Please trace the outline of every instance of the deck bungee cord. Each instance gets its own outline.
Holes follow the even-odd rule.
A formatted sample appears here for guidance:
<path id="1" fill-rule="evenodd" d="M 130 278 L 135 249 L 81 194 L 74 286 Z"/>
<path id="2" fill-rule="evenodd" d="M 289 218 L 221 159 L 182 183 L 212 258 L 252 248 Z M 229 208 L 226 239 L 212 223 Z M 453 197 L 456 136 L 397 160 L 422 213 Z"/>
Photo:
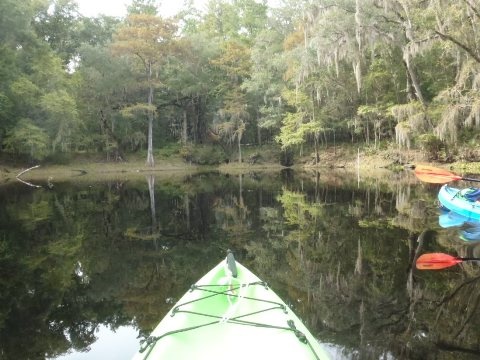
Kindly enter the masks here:
<path id="1" fill-rule="evenodd" d="M 140 349 L 131 360 L 158 360 L 162 359 L 189 360 L 193 358 L 200 360 L 210 360 L 223 359 L 227 352 L 232 360 L 244 360 L 254 358 L 265 358 L 283 360 L 289 360 L 293 357 L 298 360 L 325 360 L 331 357 L 294 312 L 268 285 L 235 259 L 232 252 L 228 250 L 226 258 L 208 272 L 183 295 L 147 338 L 141 342 Z"/>
<path id="2" fill-rule="evenodd" d="M 261 286 L 268 290 L 270 290 L 266 282 L 259 281 L 242 284 L 243 283 L 233 285 L 230 280 L 228 285 L 217 284 L 203 285 L 192 285 L 189 292 L 198 291 L 208 293 L 208 295 L 186 302 L 177 305 L 172 309 L 170 317 L 174 317 L 177 313 L 183 313 L 208 318 L 216 319 L 215 321 L 205 322 L 205 323 L 166 332 L 158 336 L 150 336 L 142 341 L 139 352 L 143 353 L 148 349 L 144 357 L 146 360 L 159 340 L 171 335 L 190 331 L 209 326 L 219 324 L 232 324 L 270 329 L 290 331 L 303 343 L 307 345 L 317 360 L 321 359 L 304 333 L 297 329 L 293 320 L 287 320 L 287 326 L 280 326 L 252 321 L 244 320 L 245 318 L 262 313 L 281 309 L 284 314 L 289 314 L 286 305 L 278 302 L 245 296 L 245 290 L 251 286 Z M 227 296 L 230 305 L 227 311 L 222 315 L 211 314 L 180 309 L 193 303 L 201 302 L 216 296 Z M 254 301 L 267 304 L 272 306 L 259 310 L 231 317 L 242 300 Z M 217 291 L 215 288 L 228 286 L 225 291 Z M 232 303 L 231 298 L 237 298 L 238 302 Z M 240 290 L 238 294 L 234 293 L 238 290 Z"/>
<path id="3" fill-rule="evenodd" d="M 240 286 L 240 290 L 238 296 L 234 292 L 239 289 L 234 287 L 235 285 L 233 284 L 234 280 L 234 276 L 227 276 L 227 280 L 229 288 L 227 292 L 227 299 L 230 305 L 228 309 L 225 313 L 222 318 L 222 322 L 226 322 L 230 319 L 232 315 L 236 310 L 244 298 L 244 295 L 250 284 L 246 284 L 245 286 Z M 234 302 L 233 299 L 239 299 Z"/>

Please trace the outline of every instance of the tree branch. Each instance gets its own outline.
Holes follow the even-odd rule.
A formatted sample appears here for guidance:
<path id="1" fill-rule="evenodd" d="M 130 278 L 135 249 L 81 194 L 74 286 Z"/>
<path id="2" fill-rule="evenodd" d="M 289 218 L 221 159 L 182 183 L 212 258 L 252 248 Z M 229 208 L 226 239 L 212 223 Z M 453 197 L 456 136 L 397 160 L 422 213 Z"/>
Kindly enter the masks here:
<path id="1" fill-rule="evenodd" d="M 37 188 L 41 188 L 41 186 L 33 184 L 29 182 L 25 181 L 20 178 L 20 176 L 29 171 L 37 168 L 41 166 L 40 165 L 36 165 L 20 172 L 20 173 L 16 175 L 16 179 L 21 182 L 29 186 Z"/>
<path id="2" fill-rule="evenodd" d="M 24 184 L 29 186 L 32 187 L 36 188 L 40 188 L 43 186 L 33 184 L 29 182 L 23 180 L 19 178 L 17 178 L 17 180 Z"/>
<path id="3" fill-rule="evenodd" d="M 469 0 L 463 0 L 467 5 L 475 14 L 476 16 L 480 18 L 480 13 L 479 9 L 474 7 L 475 6 L 471 4 Z"/>
<path id="4" fill-rule="evenodd" d="M 20 176 L 29 171 L 37 168 L 41 166 L 39 165 L 35 165 L 37 166 L 34 166 L 22 171 L 18 174 L 17 173 L 16 177 L 18 180 Z"/>
<path id="5" fill-rule="evenodd" d="M 480 57 L 475 53 L 473 49 L 462 43 L 461 42 L 450 35 L 446 34 L 444 34 L 436 30 L 435 29 L 435 33 L 440 36 L 443 40 L 447 40 L 452 42 L 464 50 L 478 63 L 480 63 Z"/>

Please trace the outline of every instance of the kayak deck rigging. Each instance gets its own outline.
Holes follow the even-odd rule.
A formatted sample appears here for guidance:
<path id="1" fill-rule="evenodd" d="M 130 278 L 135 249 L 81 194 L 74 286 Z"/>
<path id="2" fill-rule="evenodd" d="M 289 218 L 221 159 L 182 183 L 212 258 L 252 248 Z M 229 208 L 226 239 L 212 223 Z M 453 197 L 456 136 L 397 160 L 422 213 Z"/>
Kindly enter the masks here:
<path id="1" fill-rule="evenodd" d="M 178 313 L 182 313 L 199 316 L 207 318 L 212 318 L 217 320 L 204 323 L 167 332 L 158 336 L 150 336 L 144 340 L 140 349 L 140 353 L 144 353 L 147 349 L 151 349 L 144 355 L 146 360 L 150 352 L 159 340 L 170 335 L 176 334 L 193 330 L 208 326 L 227 322 L 233 324 L 281 330 L 292 331 L 300 342 L 308 345 L 317 360 L 321 359 L 317 354 L 304 333 L 297 329 L 293 320 L 288 320 L 285 327 L 245 320 L 243 319 L 260 313 L 279 309 L 288 314 L 285 304 L 278 302 L 245 296 L 233 292 L 252 286 L 261 286 L 268 290 L 269 288 L 266 282 L 262 281 L 256 281 L 243 284 L 238 284 L 223 291 L 216 291 L 215 288 L 221 287 L 225 288 L 226 285 L 213 284 L 201 285 L 192 285 L 189 291 L 202 291 L 210 294 L 205 296 L 176 305 L 172 310 L 170 316 L 173 317 Z M 273 306 L 255 311 L 232 317 L 228 317 L 212 314 L 180 309 L 184 306 L 209 299 L 216 296 L 225 296 L 268 304 Z"/>
<path id="2" fill-rule="evenodd" d="M 324 360 L 330 358 L 325 350 L 297 316 L 289 307 L 268 285 L 240 263 L 236 262 L 232 253 L 228 252 L 226 259 L 212 269 L 191 287 L 178 301 L 152 332 L 150 336 L 141 342 L 140 350 L 135 354 L 133 360 L 199 360 L 210 360 L 223 359 L 227 353 L 229 360 L 262 359 L 289 360 L 293 358 L 300 360 Z"/>

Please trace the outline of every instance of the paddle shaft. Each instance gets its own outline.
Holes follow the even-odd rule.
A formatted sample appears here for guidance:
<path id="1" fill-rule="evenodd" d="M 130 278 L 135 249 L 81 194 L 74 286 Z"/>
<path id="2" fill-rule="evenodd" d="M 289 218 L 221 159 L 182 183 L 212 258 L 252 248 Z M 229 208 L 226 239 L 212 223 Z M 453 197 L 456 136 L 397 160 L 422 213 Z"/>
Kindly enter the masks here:
<path id="1" fill-rule="evenodd" d="M 480 258 L 470 257 L 457 257 L 456 259 L 463 261 L 480 261 Z"/>
<path id="2" fill-rule="evenodd" d="M 461 177 L 461 180 L 466 181 L 476 182 L 480 182 L 480 179 L 470 178 L 465 177 Z"/>

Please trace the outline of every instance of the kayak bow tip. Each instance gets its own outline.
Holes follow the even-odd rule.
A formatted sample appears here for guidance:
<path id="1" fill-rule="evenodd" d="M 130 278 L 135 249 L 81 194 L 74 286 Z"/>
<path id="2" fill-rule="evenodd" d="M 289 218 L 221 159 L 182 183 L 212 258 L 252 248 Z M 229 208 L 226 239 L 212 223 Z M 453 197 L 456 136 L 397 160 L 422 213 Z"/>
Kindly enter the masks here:
<path id="1" fill-rule="evenodd" d="M 229 248 L 227 251 L 226 263 L 227 267 L 227 272 L 232 276 L 235 278 L 238 276 L 238 272 L 235 260 L 233 253 Z"/>

